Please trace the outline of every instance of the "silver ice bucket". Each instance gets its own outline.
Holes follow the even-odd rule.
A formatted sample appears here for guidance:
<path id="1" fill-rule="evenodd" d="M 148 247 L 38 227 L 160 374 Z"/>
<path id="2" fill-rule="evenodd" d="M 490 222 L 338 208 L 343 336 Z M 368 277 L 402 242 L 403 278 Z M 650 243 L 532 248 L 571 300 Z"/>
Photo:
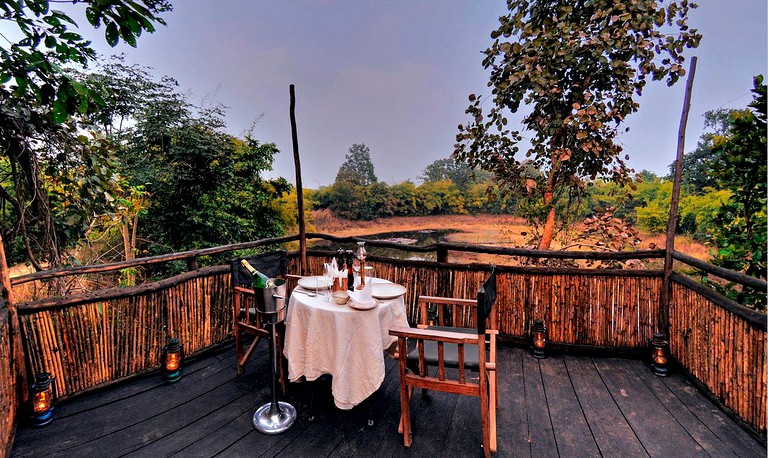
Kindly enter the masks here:
<path id="1" fill-rule="evenodd" d="M 275 287 L 261 288 L 254 288 L 257 309 L 265 323 L 279 323 L 285 320 L 286 316 L 286 304 L 285 300 L 286 292 L 286 284 L 285 280 L 279 279 L 272 279 L 275 284 Z"/>

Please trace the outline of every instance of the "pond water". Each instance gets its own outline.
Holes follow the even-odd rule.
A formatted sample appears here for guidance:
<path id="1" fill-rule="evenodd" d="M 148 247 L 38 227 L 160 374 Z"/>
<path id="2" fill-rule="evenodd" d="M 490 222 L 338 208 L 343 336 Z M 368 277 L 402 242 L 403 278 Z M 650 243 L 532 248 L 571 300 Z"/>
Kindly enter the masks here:
<path id="1" fill-rule="evenodd" d="M 359 237 L 369 240 L 374 240 L 385 241 L 415 246 L 423 246 L 435 243 L 439 241 L 446 241 L 448 235 L 460 231 L 453 229 L 423 229 L 425 230 L 410 231 L 388 232 L 362 236 Z M 400 259 L 436 261 L 436 252 L 429 252 L 423 253 L 402 251 L 397 249 L 377 247 L 372 247 L 366 244 L 366 252 L 371 255 Z M 336 243 L 323 240 L 313 242 L 313 247 L 321 249 L 329 249 L 334 251 L 340 248 L 347 250 L 356 250 L 358 246 L 354 243 Z"/>

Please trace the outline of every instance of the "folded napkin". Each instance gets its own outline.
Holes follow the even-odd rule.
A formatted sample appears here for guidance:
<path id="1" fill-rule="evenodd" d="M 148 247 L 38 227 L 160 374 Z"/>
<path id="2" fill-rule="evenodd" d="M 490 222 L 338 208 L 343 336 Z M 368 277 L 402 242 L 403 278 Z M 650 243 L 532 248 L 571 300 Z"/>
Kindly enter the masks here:
<path id="1" fill-rule="evenodd" d="M 335 278 L 339 277 L 339 272 L 337 262 L 335 258 L 333 258 L 330 264 L 328 263 L 324 263 L 324 275 L 328 277 Z"/>
<path id="2" fill-rule="evenodd" d="M 337 258 L 333 258 L 331 263 L 324 263 L 324 275 L 333 279 L 338 279 L 338 284 L 342 285 L 343 280 L 347 278 L 347 269 L 339 269 L 336 259 Z"/>
<path id="3" fill-rule="evenodd" d="M 356 304 L 362 306 L 367 306 L 373 303 L 372 290 L 372 283 L 369 281 L 362 290 L 355 290 L 349 292 L 350 299 Z"/>

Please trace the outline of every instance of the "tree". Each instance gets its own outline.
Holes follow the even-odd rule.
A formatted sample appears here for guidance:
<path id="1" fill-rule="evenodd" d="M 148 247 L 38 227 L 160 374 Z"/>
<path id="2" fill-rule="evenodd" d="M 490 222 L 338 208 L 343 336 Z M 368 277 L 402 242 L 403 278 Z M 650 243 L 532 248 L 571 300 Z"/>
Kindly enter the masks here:
<path id="1" fill-rule="evenodd" d="M 344 163 L 340 167 L 336 177 L 336 182 L 346 182 L 353 185 L 364 186 L 377 182 L 377 178 L 374 172 L 374 167 L 371 160 L 369 148 L 363 144 L 353 144 L 346 155 Z"/>
<path id="2" fill-rule="evenodd" d="M 5 0 L 0 3 L 0 24 L 15 26 L 22 38 L 15 42 L 10 41 L 11 34 L 3 34 L 0 50 L 0 142 L 4 147 L 1 153 L 8 175 L 3 177 L 0 197 L 12 207 L 11 220 L 3 224 L 3 238 L 15 246 L 14 237 L 21 236 L 25 253 L 36 269 L 42 269 L 38 256 L 55 268 L 63 262 L 62 250 L 88 227 L 87 216 L 113 201 L 109 193 L 112 183 L 110 148 L 101 138 L 82 135 L 83 115 L 103 102 L 102 94 L 67 70 L 72 65 L 85 66 L 96 58 L 89 42 L 73 31 L 77 26 L 66 13 L 50 9 L 48 0 Z M 64 2 L 85 7 L 86 18 L 93 27 L 105 26 L 105 40 L 114 47 L 120 39 L 134 46 L 142 31 L 153 32 L 155 23 L 165 24 L 159 14 L 172 10 L 166 0 L 72 0 Z"/>
<path id="3" fill-rule="evenodd" d="M 732 192 L 728 202 L 722 206 L 715 219 L 717 229 L 712 240 L 717 250 L 712 260 L 714 264 L 759 278 L 766 279 L 766 238 L 768 227 L 766 210 L 767 192 L 766 152 L 768 132 L 766 121 L 767 106 L 766 97 L 766 87 L 761 74 L 754 79 L 754 99 L 749 109 L 732 111 L 728 120 L 729 134 L 714 137 L 712 153 L 714 158 L 711 163 L 712 172 L 720 185 Z M 753 291 L 748 288 L 739 291 L 730 284 L 721 289 L 731 298 L 743 304 L 762 309 L 767 305 L 765 291 Z"/>
<path id="4" fill-rule="evenodd" d="M 144 185 L 151 196 L 149 208 L 142 220 L 146 237 L 151 242 L 150 252 L 156 254 L 165 252 L 208 247 L 281 235 L 287 222 L 283 221 L 279 207 L 280 197 L 290 191 L 291 185 L 283 178 L 268 180 L 261 176 L 262 172 L 270 170 L 277 147 L 270 143 L 262 144 L 248 134 L 243 138 L 236 138 L 226 133 L 222 107 L 195 107 L 169 85 L 146 85 L 153 90 L 164 88 L 166 93 L 156 93 L 134 119 L 135 126 L 120 135 L 126 140 L 120 149 L 120 169 L 134 186 Z"/>
<path id="5" fill-rule="evenodd" d="M 704 132 L 699 139 L 696 149 L 683 155 L 682 184 L 688 188 L 690 192 L 701 195 L 706 192 L 705 188 L 713 188 L 717 186 L 717 181 L 712 174 L 709 162 L 712 158 L 713 139 L 717 136 L 727 135 L 729 118 L 732 110 L 719 109 L 708 111 L 704 114 L 704 128 L 713 130 Z M 668 178 L 672 179 L 675 172 L 676 160 L 669 165 L 670 174 Z"/>
<path id="6" fill-rule="evenodd" d="M 635 97 L 641 93 L 649 77 L 654 80 L 666 79 L 669 86 L 685 74 L 682 51 L 686 47 L 697 47 L 700 37 L 696 30 L 687 27 L 688 11 L 695 6 L 686 0 L 667 2 L 666 7 L 655 0 L 620 2 L 609 0 L 574 1 L 532 0 L 508 0 L 509 14 L 500 18 L 500 26 L 490 34 L 494 42 L 485 52 L 484 67 L 491 70 L 489 85 L 492 89 L 492 107 L 486 110 L 483 105 L 485 100 L 473 94 L 469 96 L 470 105 L 466 111 L 471 117 L 467 125 L 460 125 L 454 154 L 459 159 L 493 172 L 509 192 L 537 193 L 547 210 L 539 249 L 549 249 L 554 233 L 556 215 L 555 205 L 560 195 L 584 192 L 583 179 L 605 176 L 619 183 L 627 182 L 630 171 L 621 156 L 622 147 L 615 141 L 623 121 L 640 107 Z M 527 161 L 516 158 L 522 136 L 508 127 L 508 115 L 519 111 L 521 103 L 529 107 L 522 120 L 531 145 L 524 156 L 541 173 L 537 178 L 526 172 Z"/>
<path id="7" fill-rule="evenodd" d="M 488 180 L 492 177 L 487 172 L 480 170 L 476 171 L 471 168 L 464 162 L 457 161 L 452 157 L 437 160 L 427 166 L 420 177 L 425 183 L 432 183 L 445 180 L 450 180 L 464 193 L 474 183 Z"/>

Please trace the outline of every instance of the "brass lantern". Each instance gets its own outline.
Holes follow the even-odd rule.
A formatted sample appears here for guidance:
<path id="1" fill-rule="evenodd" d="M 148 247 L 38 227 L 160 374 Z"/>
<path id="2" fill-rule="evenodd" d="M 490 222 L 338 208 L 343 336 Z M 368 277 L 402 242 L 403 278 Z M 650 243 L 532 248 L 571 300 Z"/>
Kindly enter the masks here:
<path id="1" fill-rule="evenodd" d="M 50 423 L 53 419 L 53 405 L 55 400 L 54 377 L 47 372 L 43 372 L 36 377 L 34 382 L 30 387 L 30 395 L 32 406 L 31 419 L 34 427 L 41 427 Z"/>
<path id="2" fill-rule="evenodd" d="M 664 338 L 664 334 L 660 333 L 654 333 L 653 337 L 649 343 L 651 351 L 651 369 L 653 373 L 659 376 L 667 376 L 669 373 L 669 347 L 668 343 Z"/>
<path id="3" fill-rule="evenodd" d="M 177 381 L 181 378 L 181 368 L 183 363 L 184 355 L 183 347 L 177 338 L 171 338 L 163 350 L 162 362 L 163 380 L 169 383 L 173 383 Z"/>
<path id="4" fill-rule="evenodd" d="M 542 319 L 535 319 L 532 325 L 530 333 L 531 343 L 531 354 L 536 358 L 541 359 L 546 358 L 547 329 Z"/>

